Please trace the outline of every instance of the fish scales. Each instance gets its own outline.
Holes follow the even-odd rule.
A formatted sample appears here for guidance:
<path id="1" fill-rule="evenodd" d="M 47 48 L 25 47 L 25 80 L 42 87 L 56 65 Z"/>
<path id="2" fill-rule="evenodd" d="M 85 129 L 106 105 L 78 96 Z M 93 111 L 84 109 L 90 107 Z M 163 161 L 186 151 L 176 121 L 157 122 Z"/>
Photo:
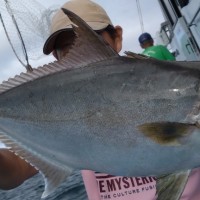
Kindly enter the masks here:
<path id="1" fill-rule="evenodd" d="M 158 148 L 165 150 L 167 147 L 159 147 L 152 145 L 148 138 L 144 138 L 142 134 L 138 133 L 137 126 L 146 122 L 161 121 L 183 121 L 199 97 L 195 89 L 196 74 L 185 82 L 185 71 L 179 73 L 180 84 L 181 88 L 177 88 L 177 84 L 170 86 L 171 82 L 167 75 L 168 73 L 172 76 L 177 76 L 177 72 L 173 71 L 165 70 L 155 65 L 142 67 L 143 63 L 138 63 L 134 66 L 134 60 L 127 58 L 117 58 L 115 62 L 109 65 L 105 62 L 98 63 L 97 66 L 91 66 L 66 72 L 61 74 L 58 73 L 26 84 L 22 86 L 9 91 L 0 97 L 1 113 L 4 113 L 0 120 L 2 129 L 11 132 L 13 137 L 25 138 L 33 143 L 33 149 L 35 149 L 34 144 L 38 146 L 43 146 L 48 137 L 47 146 L 45 150 L 54 157 L 58 158 L 57 153 L 62 155 L 58 162 L 66 165 L 69 163 L 62 163 L 65 152 L 71 152 L 71 157 L 81 161 L 89 159 L 91 152 L 95 152 L 92 158 L 96 156 L 100 158 L 100 163 L 95 162 L 96 166 L 93 167 L 96 171 L 103 170 L 98 167 L 104 158 L 106 163 L 111 163 L 107 170 L 105 166 L 104 169 L 107 173 L 130 176 L 133 175 L 141 176 L 150 174 L 155 176 L 158 169 L 152 169 L 152 164 L 148 161 L 152 160 Z M 135 175 L 134 168 L 131 164 L 127 170 L 123 173 L 125 167 L 117 164 L 130 162 L 132 156 L 132 162 L 138 162 L 143 155 L 141 166 L 146 165 L 146 169 L 141 169 Z M 189 95 L 176 93 L 171 95 L 171 88 L 182 89 L 187 87 L 191 86 Z M 86 151 L 86 155 L 82 154 L 76 157 L 79 150 L 79 142 L 85 140 L 85 146 L 82 146 L 81 151 Z M 169 159 L 173 161 L 177 158 L 171 156 L 172 150 L 164 160 L 168 163 Z M 110 148 L 113 149 L 113 162 L 108 153 Z M 119 170 L 112 171 L 113 165 L 119 166 Z M 127 150 L 133 153 L 129 157 L 125 156 Z M 142 82 L 148 82 L 145 88 L 141 88 Z M 92 166 L 92 162 L 89 166 L 83 166 L 78 168 L 84 169 Z M 119 156 L 123 150 L 123 156 L 119 160 Z M 156 92 L 152 93 L 157 86 L 158 96 Z M 142 154 L 149 149 L 153 149 L 148 153 Z M 74 164 L 69 167 L 78 167 L 79 165 Z M 165 97 L 160 96 L 161 91 Z M 133 152 L 138 151 L 137 156 Z M 152 68 L 153 74 L 149 73 Z M 165 84 L 158 84 L 163 81 Z M 165 79 L 169 79 L 168 84 Z M 6 100 L 11 98 L 11 102 Z M 145 76 L 145 80 L 141 79 Z M 138 150 L 138 146 L 142 147 Z M 120 148 L 120 152 L 116 149 Z"/>

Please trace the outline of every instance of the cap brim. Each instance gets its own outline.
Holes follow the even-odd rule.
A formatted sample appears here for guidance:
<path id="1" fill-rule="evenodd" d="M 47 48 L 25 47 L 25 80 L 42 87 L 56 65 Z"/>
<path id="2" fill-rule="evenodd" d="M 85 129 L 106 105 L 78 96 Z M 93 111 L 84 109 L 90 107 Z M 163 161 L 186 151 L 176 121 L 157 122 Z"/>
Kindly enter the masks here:
<path id="1" fill-rule="evenodd" d="M 71 28 L 64 28 L 66 29 L 62 29 L 55 32 L 48 37 L 43 47 L 43 53 L 47 55 L 48 55 L 54 50 L 54 46 L 56 39 L 60 33 L 64 32 L 71 31 Z"/>
<path id="2" fill-rule="evenodd" d="M 70 26 L 66 27 L 68 28 L 64 28 L 57 31 L 50 35 L 47 39 L 43 47 L 43 53 L 47 55 L 49 55 L 54 49 L 54 47 L 56 39 L 60 33 L 65 32 L 71 31 L 72 29 L 72 27 Z M 105 23 L 95 22 L 87 22 L 87 23 L 94 31 L 101 30 L 107 27 L 110 24 Z"/>

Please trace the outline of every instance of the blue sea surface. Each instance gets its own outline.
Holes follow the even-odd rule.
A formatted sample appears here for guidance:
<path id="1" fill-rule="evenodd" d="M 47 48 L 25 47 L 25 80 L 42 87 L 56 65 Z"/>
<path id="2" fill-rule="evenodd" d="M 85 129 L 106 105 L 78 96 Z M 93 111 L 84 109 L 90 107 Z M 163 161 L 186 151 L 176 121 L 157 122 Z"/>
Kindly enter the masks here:
<path id="1" fill-rule="evenodd" d="M 43 178 L 41 174 L 38 174 L 33 177 L 23 183 L 23 184 L 16 188 L 8 191 L 0 190 L 0 200 L 40 200 L 43 192 L 44 190 L 44 182 Z M 50 195 L 43 200 L 88 200 L 87 196 L 83 182 L 82 177 L 79 171 L 75 171 L 71 176 L 67 178 L 67 180 L 63 183 Z"/>

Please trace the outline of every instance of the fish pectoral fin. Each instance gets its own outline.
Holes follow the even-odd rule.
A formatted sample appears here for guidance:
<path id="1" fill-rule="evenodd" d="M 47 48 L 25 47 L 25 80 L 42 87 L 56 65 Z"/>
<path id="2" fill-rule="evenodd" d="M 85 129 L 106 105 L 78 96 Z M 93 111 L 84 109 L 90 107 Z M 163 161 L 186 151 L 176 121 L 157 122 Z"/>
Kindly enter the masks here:
<path id="1" fill-rule="evenodd" d="M 71 174 L 73 170 L 70 168 L 65 167 L 67 166 L 61 166 L 55 162 L 46 160 L 43 156 L 38 154 L 26 146 L 19 143 L 6 134 L 0 132 L 0 141 L 6 145 L 9 150 L 29 163 L 38 170 L 43 175 L 45 182 L 45 190 L 42 195 L 42 199 L 46 197 L 54 191 L 61 183 L 65 181 L 67 177 Z"/>
<path id="2" fill-rule="evenodd" d="M 176 146 L 183 144 L 187 136 L 189 136 L 193 131 L 196 127 L 196 125 L 194 124 L 190 124 L 174 122 L 154 122 L 152 123 L 148 123 L 138 126 L 138 130 L 144 134 L 146 136 L 150 138 L 155 142 L 163 145 Z"/>
<path id="3" fill-rule="evenodd" d="M 184 171 L 177 173 L 171 174 L 160 177 L 157 178 L 156 188 L 157 190 L 157 200 L 179 200 L 184 190 L 185 186 L 187 183 L 189 175 L 191 170 L 186 170 L 188 171 Z"/>

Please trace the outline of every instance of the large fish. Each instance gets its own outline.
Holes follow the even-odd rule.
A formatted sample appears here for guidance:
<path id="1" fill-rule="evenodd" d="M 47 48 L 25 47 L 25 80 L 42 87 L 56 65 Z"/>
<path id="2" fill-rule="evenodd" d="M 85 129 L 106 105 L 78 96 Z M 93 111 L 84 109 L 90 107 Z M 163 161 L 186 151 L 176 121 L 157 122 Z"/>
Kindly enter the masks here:
<path id="1" fill-rule="evenodd" d="M 83 20 L 68 10 L 63 10 L 75 25 L 73 27 L 77 37 L 74 45 L 68 54 L 63 60 L 40 67 L 30 72 L 22 74 L 2 83 L 0 87 L 0 140 L 8 146 L 15 153 L 37 168 L 45 177 L 45 190 L 42 197 L 46 197 L 75 169 L 88 169 L 113 175 L 130 176 L 158 176 L 157 193 L 159 200 L 178 200 L 186 183 L 191 169 L 200 166 L 200 162 L 199 97 L 200 75 L 199 62 L 170 62 L 141 57 L 136 55 L 132 58 L 120 56 L 94 32 L 90 28 Z"/>

